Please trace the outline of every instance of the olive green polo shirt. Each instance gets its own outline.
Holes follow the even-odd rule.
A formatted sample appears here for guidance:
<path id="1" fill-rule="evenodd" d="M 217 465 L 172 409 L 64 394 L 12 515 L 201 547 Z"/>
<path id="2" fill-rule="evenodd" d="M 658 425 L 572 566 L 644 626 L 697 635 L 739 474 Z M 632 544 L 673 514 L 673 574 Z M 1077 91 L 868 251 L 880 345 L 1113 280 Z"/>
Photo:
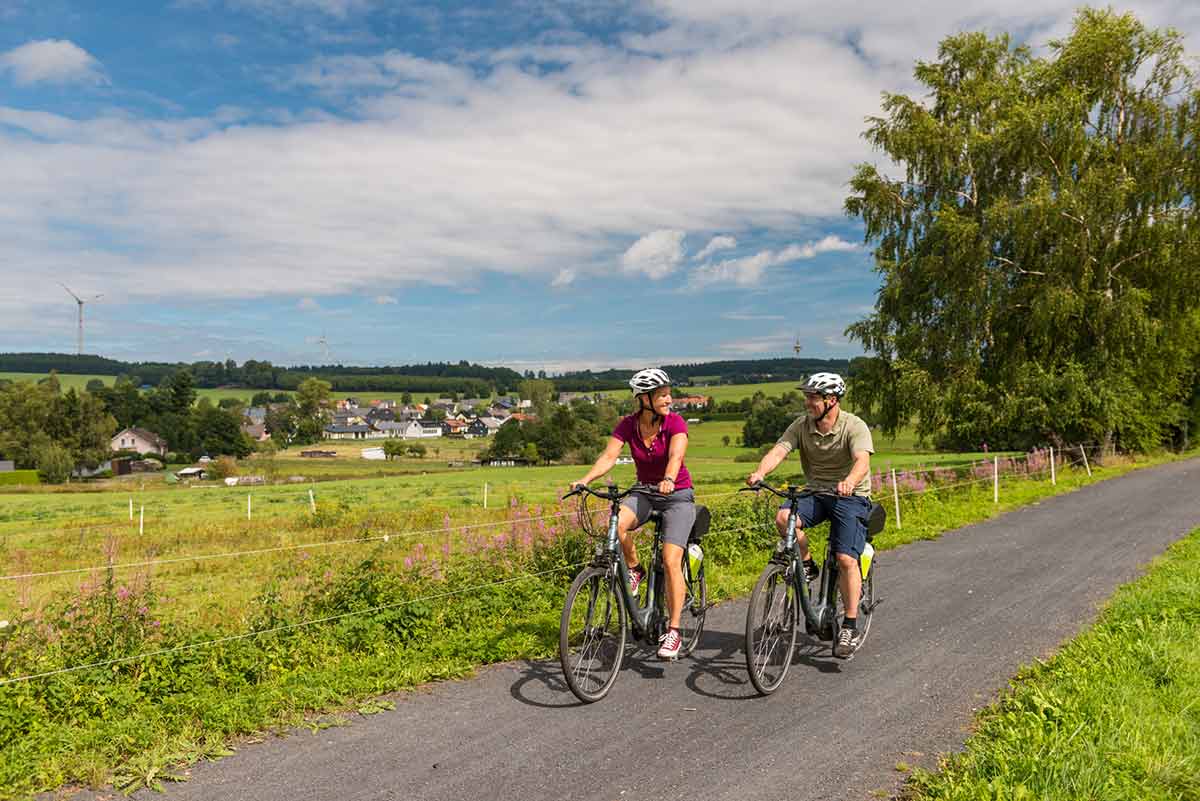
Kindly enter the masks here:
<path id="1" fill-rule="evenodd" d="M 808 486 L 817 489 L 836 490 L 837 484 L 848 476 L 853 466 L 855 453 L 863 451 L 874 453 L 872 437 L 868 427 L 862 419 L 842 409 L 834 425 L 828 434 L 823 434 L 817 430 L 815 422 L 806 414 L 793 422 L 778 441 L 776 445 L 788 452 L 799 448 L 801 462 Z M 856 486 L 853 494 L 865 497 L 870 497 L 870 473 Z"/>

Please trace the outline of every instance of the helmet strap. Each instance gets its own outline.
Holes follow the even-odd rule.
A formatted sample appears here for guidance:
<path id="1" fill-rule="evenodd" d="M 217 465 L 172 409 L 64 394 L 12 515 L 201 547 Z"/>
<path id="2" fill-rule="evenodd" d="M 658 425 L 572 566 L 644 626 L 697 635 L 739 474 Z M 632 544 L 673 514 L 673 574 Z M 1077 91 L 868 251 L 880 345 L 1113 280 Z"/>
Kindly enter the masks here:
<path id="1" fill-rule="evenodd" d="M 639 394 L 638 396 L 639 410 L 638 408 L 639 416 L 643 412 L 647 411 L 651 412 L 651 425 L 655 424 L 664 418 L 655 411 L 652 403 L 646 403 L 641 399 L 645 398 L 649 402 L 652 392 Z"/>
<path id="2" fill-rule="evenodd" d="M 821 422 L 826 416 L 837 404 L 837 399 L 835 395 L 832 403 L 826 400 L 826 396 L 822 396 L 822 401 L 824 408 L 822 412 L 813 422 Z"/>

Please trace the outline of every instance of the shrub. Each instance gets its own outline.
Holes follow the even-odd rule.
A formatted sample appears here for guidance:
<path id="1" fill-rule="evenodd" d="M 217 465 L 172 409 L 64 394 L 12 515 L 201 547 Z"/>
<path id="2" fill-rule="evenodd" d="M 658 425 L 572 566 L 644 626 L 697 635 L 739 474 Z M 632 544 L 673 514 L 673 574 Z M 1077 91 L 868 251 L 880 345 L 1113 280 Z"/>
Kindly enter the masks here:
<path id="1" fill-rule="evenodd" d="M 229 456 L 222 456 L 209 464 L 206 471 L 209 478 L 220 480 L 237 475 L 239 471 L 239 467 L 236 459 Z"/>
<path id="2" fill-rule="evenodd" d="M 68 449 L 56 443 L 52 443 L 42 447 L 37 453 L 36 458 L 38 476 L 44 483 L 53 484 L 63 483 L 69 478 L 74 466 L 74 461 Z"/>

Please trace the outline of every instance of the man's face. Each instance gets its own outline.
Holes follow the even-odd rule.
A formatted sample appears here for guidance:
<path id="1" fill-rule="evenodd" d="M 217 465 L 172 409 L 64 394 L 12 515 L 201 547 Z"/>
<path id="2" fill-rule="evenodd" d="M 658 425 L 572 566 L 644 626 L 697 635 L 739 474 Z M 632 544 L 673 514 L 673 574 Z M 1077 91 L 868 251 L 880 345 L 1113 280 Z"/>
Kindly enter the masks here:
<path id="1" fill-rule="evenodd" d="M 816 393 L 805 393 L 805 406 L 811 417 L 818 417 L 825 411 L 826 403 L 826 396 Z"/>

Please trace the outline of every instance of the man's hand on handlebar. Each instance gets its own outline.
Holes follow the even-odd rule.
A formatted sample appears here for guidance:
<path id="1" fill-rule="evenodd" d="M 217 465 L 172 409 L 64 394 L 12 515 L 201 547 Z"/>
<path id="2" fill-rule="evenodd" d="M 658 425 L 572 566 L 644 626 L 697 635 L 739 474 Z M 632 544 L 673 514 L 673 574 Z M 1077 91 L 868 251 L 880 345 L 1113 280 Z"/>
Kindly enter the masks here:
<path id="1" fill-rule="evenodd" d="M 746 478 L 746 484 L 752 487 L 762 482 L 764 477 L 762 473 L 758 471 L 754 471 Z"/>

